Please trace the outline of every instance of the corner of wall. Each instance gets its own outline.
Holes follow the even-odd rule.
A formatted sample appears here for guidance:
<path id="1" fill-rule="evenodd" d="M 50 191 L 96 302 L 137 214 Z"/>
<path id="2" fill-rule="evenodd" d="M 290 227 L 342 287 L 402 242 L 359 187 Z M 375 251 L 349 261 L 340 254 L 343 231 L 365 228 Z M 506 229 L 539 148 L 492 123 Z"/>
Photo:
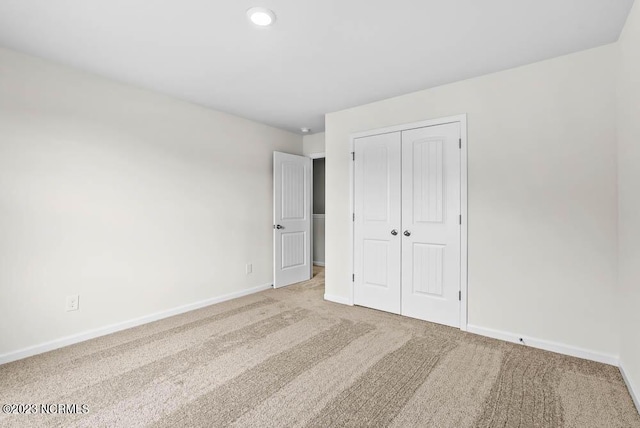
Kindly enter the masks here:
<path id="1" fill-rule="evenodd" d="M 640 115 L 640 83 L 637 78 L 640 73 L 640 2 L 636 1 L 630 12 L 617 44 L 616 112 L 618 168 L 618 281 L 621 342 L 620 369 L 637 408 L 640 413 L 640 344 L 637 327 L 640 323 L 640 268 L 637 262 L 640 255 L 640 226 L 637 222 L 637 214 L 640 210 L 640 171 L 637 167 L 640 163 L 640 124 L 637 119 Z"/>
<path id="2" fill-rule="evenodd" d="M 303 136 L 303 155 L 308 156 L 314 154 L 325 153 L 325 132 L 308 135 Z"/>

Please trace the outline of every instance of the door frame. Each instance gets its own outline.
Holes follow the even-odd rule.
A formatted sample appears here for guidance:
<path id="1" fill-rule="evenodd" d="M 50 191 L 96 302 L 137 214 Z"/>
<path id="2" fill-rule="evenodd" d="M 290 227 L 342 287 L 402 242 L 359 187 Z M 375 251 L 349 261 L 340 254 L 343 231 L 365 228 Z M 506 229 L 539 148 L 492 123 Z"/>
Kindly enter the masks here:
<path id="1" fill-rule="evenodd" d="M 467 145 L 468 141 L 467 134 L 467 114 L 458 115 L 397 125 L 350 133 L 349 156 L 353 159 L 355 147 L 355 139 L 365 137 L 414 129 L 454 123 L 460 123 L 461 147 L 461 167 L 460 171 L 461 199 L 461 213 L 462 217 L 461 228 L 461 250 L 460 289 L 461 293 L 460 312 L 460 330 L 468 331 L 468 176 Z M 348 280 L 350 284 L 350 291 L 349 304 L 354 306 L 354 289 L 355 285 L 353 280 L 354 264 L 355 232 L 354 221 L 350 220 L 350 249 L 349 254 L 352 271 Z M 355 211 L 355 173 L 354 162 L 350 161 L 350 214 L 352 218 Z"/>
<path id="2" fill-rule="evenodd" d="M 326 152 L 319 152 L 317 153 L 312 153 L 305 155 L 312 159 L 311 166 L 311 185 L 312 205 L 311 228 L 311 276 L 313 279 L 313 268 L 314 264 L 313 257 L 313 249 L 314 241 L 313 243 L 314 223 L 315 219 L 314 218 L 313 208 L 314 194 L 314 185 L 313 180 L 314 176 L 313 165 L 313 160 L 318 159 L 326 159 Z M 326 263 L 326 255 L 325 257 L 325 264 L 321 265 L 324 267 Z M 326 169 L 325 172 L 326 175 Z"/>

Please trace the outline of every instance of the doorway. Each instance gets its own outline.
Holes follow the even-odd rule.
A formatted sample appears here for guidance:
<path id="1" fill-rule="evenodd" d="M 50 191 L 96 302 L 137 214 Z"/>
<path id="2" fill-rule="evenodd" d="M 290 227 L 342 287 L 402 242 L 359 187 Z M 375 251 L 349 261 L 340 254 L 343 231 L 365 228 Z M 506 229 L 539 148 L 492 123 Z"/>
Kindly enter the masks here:
<path id="1" fill-rule="evenodd" d="M 323 154 L 322 157 L 312 158 L 313 180 L 313 241 L 312 258 L 314 266 L 325 267 L 325 159 Z"/>

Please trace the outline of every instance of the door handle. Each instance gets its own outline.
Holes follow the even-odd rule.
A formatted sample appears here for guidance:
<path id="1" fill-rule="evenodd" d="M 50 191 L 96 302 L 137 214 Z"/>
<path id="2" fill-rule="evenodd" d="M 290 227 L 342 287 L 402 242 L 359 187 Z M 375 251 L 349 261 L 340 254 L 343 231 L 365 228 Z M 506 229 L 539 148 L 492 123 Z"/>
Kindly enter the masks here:
<path id="1" fill-rule="evenodd" d="M 408 236 L 407 237 L 411 235 L 411 232 L 408 230 L 406 230 L 403 232 L 404 236 Z"/>
<path id="2" fill-rule="evenodd" d="M 275 225 L 274 228 L 280 230 L 280 229 L 284 229 L 284 226 L 277 224 L 279 225 Z"/>
<path id="3" fill-rule="evenodd" d="M 394 228 L 391 232 L 391 235 L 396 236 L 398 233 L 399 232 L 395 229 Z"/>

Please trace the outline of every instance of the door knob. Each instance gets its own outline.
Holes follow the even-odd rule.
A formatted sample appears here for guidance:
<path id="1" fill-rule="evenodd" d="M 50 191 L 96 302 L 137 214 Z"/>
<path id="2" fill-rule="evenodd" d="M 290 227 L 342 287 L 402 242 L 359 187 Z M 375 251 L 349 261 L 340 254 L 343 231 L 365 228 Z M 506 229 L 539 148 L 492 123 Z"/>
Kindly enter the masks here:
<path id="1" fill-rule="evenodd" d="M 399 232 L 395 229 L 394 228 L 391 232 L 391 235 L 396 236 L 398 233 Z"/>
<path id="2" fill-rule="evenodd" d="M 280 230 L 280 229 L 284 229 L 284 226 L 280 225 L 275 225 L 274 228 Z"/>
<path id="3" fill-rule="evenodd" d="M 404 236 L 408 236 L 407 237 L 411 235 L 411 232 L 408 230 L 406 230 L 403 232 Z"/>

